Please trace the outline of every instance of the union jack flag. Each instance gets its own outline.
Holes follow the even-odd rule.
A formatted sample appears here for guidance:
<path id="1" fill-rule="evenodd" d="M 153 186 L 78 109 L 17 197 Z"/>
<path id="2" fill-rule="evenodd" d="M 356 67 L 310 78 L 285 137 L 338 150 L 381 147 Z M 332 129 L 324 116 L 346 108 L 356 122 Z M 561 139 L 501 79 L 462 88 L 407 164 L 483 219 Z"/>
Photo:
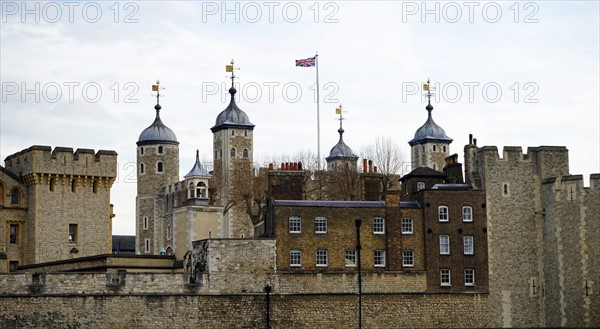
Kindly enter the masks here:
<path id="1" fill-rule="evenodd" d="M 316 57 L 312 57 L 312 58 L 303 59 L 299 60 L 296 60 L 296 66 L 307 67 L 314 67 L 316 64 Z"/>

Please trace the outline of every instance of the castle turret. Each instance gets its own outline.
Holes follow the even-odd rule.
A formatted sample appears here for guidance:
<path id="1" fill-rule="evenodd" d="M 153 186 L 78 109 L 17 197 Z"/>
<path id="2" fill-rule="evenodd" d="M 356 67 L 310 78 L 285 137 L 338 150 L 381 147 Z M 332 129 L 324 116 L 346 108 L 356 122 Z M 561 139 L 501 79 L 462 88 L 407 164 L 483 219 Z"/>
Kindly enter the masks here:
<path id="1" fill-rule="evenodd" d="M 137 142 L 137 179 L 136 238 L 138 251 L 143 254 L 159 254 L 158 240 L 155 236 L 155 230 L 160 231 L 160 214 L 165 213 L 164 203 L 157 201 L 162 188 L 179 180 L 179 143 L 174 132 L 161 121 L 160 114 L 161 106 L 159 102 L 159 80 L 152 90 L 157 91 L 156 116 L 154 122 L 141 133 Z"/>
<path id="2" fill-rule="evenodd" d="M 209 180 L 211 176 L 205 168 L 201 165 L 199 158 L 199 152 L 197 149 L 196 154 L 196 161 L 193 167 L 188 174 L 184 176 L 185 181 L 185 185 L 188 189 L 187 194 L 188 204 L 192 203 L 189 201 L 193 200 L 193 204 L 200 204 L 207 205 L 209 202 L 209 196 L 208 192 L 209 186 Z"/>
<path id="3" fill-rule="evenodd" d="M 234 71 L 233 60 L 226 70 L 231 73 L 232 86 L 229 90 L 231 99 L 229 105 L 217 116 L 215 124 L 211 129 L 213 133 L 214 167 L 215 196 L 217 205 L 228 208 L 227 205 L 243 191 L 235 191 L 233 187 L 244 188 L 252 178 L 253 140 L 253 132 L 255 125 L 251 123 L 247 114 L 236 105 L 235 98 L 237 91 L 234 87 Z M 235 206 L 224 214 L 224 219 L 222 231 L 225 237 L 251 236 L 253 232 L 253 227 L 250 220 L 241 208 Z"/>
<path id="4" fill-rule="evenodd" d="M 429 80 L 425 86 L 425 90 L 427 90 L 428 104 L 425 109 L 428 111 L 428 120 L 416 131 L 413 139 L 408 142 L 411 147 L 411 157 L 413 170 L 421 166 L 426 166 L 436 170 L 441 171 L 445 164 L 445 159 L 450 153 L 449 146 L 453 139 L 447 136 L 443 128 L 436 124 L 432 117 L 432 113 L 433 107 L 430 102 L 431 96 L 429 89 Z"/>
<path id="5" fill-rule="evenodd" d="M 354 154 L 350 147 L 346 145 L 343 139 L 343 133 L 345 132 L 342 126 L 342 121 L 344 120 L 342 116 L 342 105 L 336 109 L 337 114 L 339 115 L 340 127 L 338 130 L 339 135 L 340 135 L 338 143 L 332 148 L 329 155 L 326 159 L 328 170 L 335 170 L 347 168 L 353 170 L 351 171 L 356 171 L 358 156 Z"/>

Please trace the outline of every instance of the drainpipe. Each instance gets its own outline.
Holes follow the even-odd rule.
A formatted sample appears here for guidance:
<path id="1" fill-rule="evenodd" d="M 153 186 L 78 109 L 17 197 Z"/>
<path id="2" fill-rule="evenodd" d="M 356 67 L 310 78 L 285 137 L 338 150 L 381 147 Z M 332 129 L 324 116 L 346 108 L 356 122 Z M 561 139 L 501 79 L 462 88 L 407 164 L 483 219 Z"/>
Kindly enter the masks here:
<path id="1" fill-rule="evenodd" d="M 272 289 L 272 287 L 268 284 L 267 284 L 264 289 L 266 293 L 266 319 L 267 329 L 269 329 L 271 328 L 270 321 L 270 293 Z"/>
<path id="2" fill-rule="evenodd" d="M 357 258 L 358 280 L 358 328 L 361 329 L 362 327 L 362 284 L 361 255 L 360 232 L 361 223 L 361 219 L 357 218 L 355 221 L 356 226 L 357 244 L 356 248 L 357 250 Z"/>

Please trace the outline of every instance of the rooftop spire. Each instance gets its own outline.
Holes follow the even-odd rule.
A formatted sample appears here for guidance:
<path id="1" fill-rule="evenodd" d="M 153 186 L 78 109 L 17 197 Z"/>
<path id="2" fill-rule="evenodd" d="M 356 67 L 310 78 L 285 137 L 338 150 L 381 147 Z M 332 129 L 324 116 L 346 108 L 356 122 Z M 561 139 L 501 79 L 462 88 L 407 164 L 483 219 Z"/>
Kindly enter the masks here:
<path id="1" fill-rule="evenodd" d="M 160 103 L 159 105 L 160 97 L 160 89 L 164 89 L 164 87 L 161 88 L 160 85 L 160 81 L 158 78 L 155 85 L 152 85 L 152 91 L 156 91 L 157 104 L 155 105 L 155 109 L 157 112 L 157 117 L 159 116 L 159 112 L 161 108 Z"/>
<path id="2" fill-rule="evenodd" d="M 429 77 L 427 81 L 423 86 L 423 90 L 426 91 L 427 91 L 426 96 L 428 100 L 428 106 L 427 104 L 426 109 L 428 112 L 428 117 L 431 118 L 431 111 L 433 110 L 433 106 L 431 104 L 431 97 L 432 95 L 431 90 Z"/>
<path id="3" fill-rule="evenodd" d="M 230 75 L 231 83 L 231 87 L 229 90 L 229 91 L 233 96 L 236 92 L 236 90 L 234 86 L 234 81 L 236 77 L 235 73 L 234 72 L 235 70 L 239 70 L 239 68 L 235 68 L 234 65 L 234 60 L 232 59 L 230 63 L 230 65 L 226 65 L 226 72 L 231 72 L 231 77 Z"/>
<path id="4" fill-rule="evenodd" d="M 344 119 L 343 117 L 342 104 L 340 104 L 339 107 L 336 108 L 336 114 L 340 115 L 338 116 L 340 117 L 336 120 L 339 120 L 340 124 L 340 129 L 339 127 L 338 131 L 340 135 L 340 140 L 342 140 L 342 136 L 344 132 L 344 130 L 342 126 L 342 123 Z"/>

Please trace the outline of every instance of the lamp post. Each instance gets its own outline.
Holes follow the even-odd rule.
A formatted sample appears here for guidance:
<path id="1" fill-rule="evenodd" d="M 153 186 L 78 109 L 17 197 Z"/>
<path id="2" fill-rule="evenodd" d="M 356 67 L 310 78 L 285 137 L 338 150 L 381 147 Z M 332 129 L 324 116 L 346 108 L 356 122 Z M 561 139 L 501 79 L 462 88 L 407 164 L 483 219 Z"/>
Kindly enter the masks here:
<path id="1" fill-rule="evenodd" d="M 362 327 L 362 282 L 361 259 L 361 254 L 360 233 L 360 229 L 362 222 L 358 217 L 355 221 L 356 229 L 357 243 L 356 247 L 357 253 L 357 258 L 358 280 L 358 328 L 361 329 Z"/>

